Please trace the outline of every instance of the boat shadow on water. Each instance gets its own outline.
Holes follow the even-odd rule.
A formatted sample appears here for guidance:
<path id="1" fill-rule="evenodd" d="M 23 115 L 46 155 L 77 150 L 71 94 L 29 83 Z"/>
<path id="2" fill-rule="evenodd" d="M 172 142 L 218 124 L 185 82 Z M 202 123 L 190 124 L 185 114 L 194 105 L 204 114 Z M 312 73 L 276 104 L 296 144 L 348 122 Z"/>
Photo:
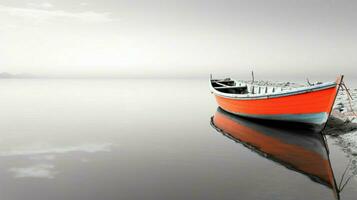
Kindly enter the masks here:
<path id="1" fill-rule="evenodd" d="M 236 116 L 218 108 L 215 114 L 211 119 L 211 123 L 212 127 L 225 136 L 243 145 L 263 157 L 281 165 L 289 169 L 305 175 L 312 181 L 325 186 L 331 189 L 336 199 L 340 199 L 340 191 L 337 186 L 329 157 L 329 150 L 324 136 L 320 133 L 304 127 L 292 127 L 279 122 L 275 123 L 253 120 Z"/>

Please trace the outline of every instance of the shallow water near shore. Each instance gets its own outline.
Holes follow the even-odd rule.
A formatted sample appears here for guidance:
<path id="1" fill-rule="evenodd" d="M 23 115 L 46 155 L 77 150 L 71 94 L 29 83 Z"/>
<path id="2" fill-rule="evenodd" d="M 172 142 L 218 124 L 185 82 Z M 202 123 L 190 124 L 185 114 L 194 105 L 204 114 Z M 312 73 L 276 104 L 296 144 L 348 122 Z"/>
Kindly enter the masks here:
<path id="1" fill-rule="evenodd" d="M 256 153 L 244 145 L 224 136 L 210 125 L 210 118 L 216 113 L 217 107 L 213 97 L 209 92 L 207 80 L 154 79 L 51 79 L 0 79 L 0 135 L 0 185 L 1 199 L 20 200 L 75 200 L 152 199 L 313 199 L 335 199 L 332 189 L 316 182 L 305 175 L 264 157 Z M 336 137 L 327 137 L 330 160 L 335 177 L 338 184 L 350 158 L 336 142 Z M 341 193 L 341 199 L 351 200 L 357 197 L 357 179 L 353 177 Z M 348 87 L 357 88 L 355 84 Z"/>

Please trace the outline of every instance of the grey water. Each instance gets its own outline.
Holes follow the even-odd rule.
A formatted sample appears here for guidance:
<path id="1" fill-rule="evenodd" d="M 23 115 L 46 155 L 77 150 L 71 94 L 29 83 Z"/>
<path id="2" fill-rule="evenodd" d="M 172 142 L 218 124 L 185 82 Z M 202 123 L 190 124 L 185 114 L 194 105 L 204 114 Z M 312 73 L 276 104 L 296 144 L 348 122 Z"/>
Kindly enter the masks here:
<path id="1" fill-rule="evenodd" d="M 263 157 L 241 144 L 237 143 L 217 132 L 210 124 L 210 118 L 215 114 L 217 107 L 213 97 L 209 92 L 207 80 L 156 79 L 0 79 L 0 198 L 6 200 L 93 200 L 142 199 L 278 199 L 336 199 L 331 189 L 314 181 L 302 174 Z M 331 164 L 338 183 L 349 160 L 332 139 L 328 139 Z M 352 178 L 341 194 L 341 199 L 355 199 L 357 195 L 356 179 Z"/>

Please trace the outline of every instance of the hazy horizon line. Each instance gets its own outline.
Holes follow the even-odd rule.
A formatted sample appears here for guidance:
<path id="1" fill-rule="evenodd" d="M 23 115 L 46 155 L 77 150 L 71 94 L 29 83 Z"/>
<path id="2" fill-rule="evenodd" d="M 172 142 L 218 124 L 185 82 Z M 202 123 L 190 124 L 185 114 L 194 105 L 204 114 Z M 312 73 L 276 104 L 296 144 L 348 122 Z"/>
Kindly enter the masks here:
<path id="1" fill-rule="evenodd" d="M 46 75 L 40 74 L 22 73 L 18 73 L 0 72 L 0 79 L 84 79 L 145 79 L 205 79 L 209 79 L 210 74 L 200 75 L 164 75 L 105 75 L 86 75 L 82 74 L 62 75 Z M 274 75 L 272 76 L 271 74 L 267 75 L 258 73 L 255 77 L 255 80 L 276 81 L 284 81 L 305 82 L 307 78 L 313 81 L 334 81 L 334 77 L 323 75 L 312 75 L 309 77 L 298 74 L 287 76 L 286 74 L 282 76 L 281 74 Z M 225 78 L 229 77 L 241 80 L 251 80 L 252 78 L 249 72 L 242 74 L 238 75 L 237 73 L 233 73 L 229 75 L 228 73 L 213 74 L 213 78 Z M 353 80 L 357 78 L 351 74 L 351 76 L 347 75 L 346 79 Z"/>

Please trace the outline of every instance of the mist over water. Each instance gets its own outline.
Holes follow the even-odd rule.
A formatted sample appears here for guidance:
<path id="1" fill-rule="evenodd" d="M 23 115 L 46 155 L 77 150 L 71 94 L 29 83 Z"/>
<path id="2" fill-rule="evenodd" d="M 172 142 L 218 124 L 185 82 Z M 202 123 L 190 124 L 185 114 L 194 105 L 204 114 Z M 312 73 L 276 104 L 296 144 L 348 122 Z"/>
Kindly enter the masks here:
<path id="1" fill-rule="evenodd" d="M 215 114 L 217 107 L 213 97 L 209 92 L 207 80 L 188 80 L 168 79 L 164 80 L 144 79 L 96 79 L 86 80 L 64 79 L 0 79 L 0 122 L 0 167 L 1 183 L 0 191 L 4 199 L 20 200 L 25 199 L 33 200 L 96 199 L 244 199 L 334 199 L 331 189 L 312 181 L 307 177 L 260 156 L 244 146 L 223 136 L 210 126 L 210 117 Z M 332 164 L 336 174 L 340 175 L 343 171 L 347 160 L 338 148 L 330 145 Z M 345 199 L 353 199 L 357 193 L 354 179 L 341 195 Z"/>

